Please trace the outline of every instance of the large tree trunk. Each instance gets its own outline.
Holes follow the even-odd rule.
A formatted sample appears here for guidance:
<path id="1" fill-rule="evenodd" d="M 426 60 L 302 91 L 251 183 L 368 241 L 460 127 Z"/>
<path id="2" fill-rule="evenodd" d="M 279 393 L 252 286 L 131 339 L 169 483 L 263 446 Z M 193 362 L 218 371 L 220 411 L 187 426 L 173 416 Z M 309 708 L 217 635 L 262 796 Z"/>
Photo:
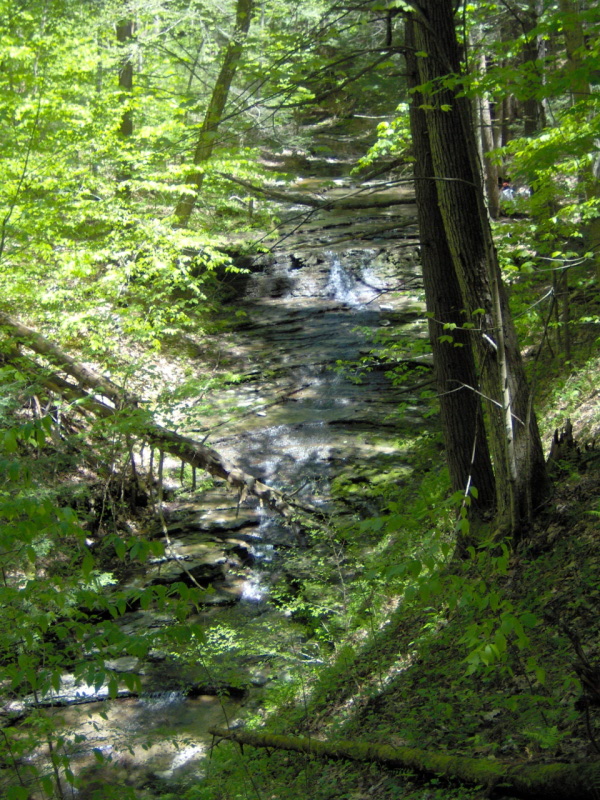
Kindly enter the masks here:
<path id="1" fill-rule="evenodd" d="M 559 0 L 559 4 L 567 59 L 567 69 L 570 79 L 570 86 L 574 103 L 590 98 L 591 89 L 584 60 L 583 53 L 585 49 L 585 39 L 583 27 L 579 13 L 578 5 L 571 0 Z"/>
<path id="2" fill-rule="evenodd" d="M 225 51 L 221 67 L 200 130 L 193 158 L 194 165 L 199 167 L 210 159 L 216 143 L 218 129 L 220 125 L 232 82 L 237 70 L 250 24 L 253 5 L 253 0 L 237 0 L 236 9 L 236 20 L 230 41 Z M 175 209 L 175 216 L 180 227 L 187 227 L 204 179 L 204 171 L 196 170 L 187 178 L 188 191 L 182 195 Z"/>
<path id="3" fill-rule="evenodd" d="M 464 320 L 474 325 L 472 335 L 477 357 L 482 391 L 487 399 L 490 444 L 496 475 L 496 490 L 499 519 L 508 523 L 515 534 L 523 520 L 530 518 L 532 508 L 538 505 L 546 491 L 546 475 L 543 451 L 506 295 L 501 278 L 484 199 L 469 103 L 465 97 L 460 97 L 456 80 L 447 89 L 447 75 L 460 75 L 461 69 L 451 0 L 422 0 L 414 17 L 419 81 L 432 87 L 425 112 L 440 211 L 454 266 L 459 281 L 466 314 Z"/>
<path id="4" fill-rule="evenodd" d="M 495 760 L 470 758 L 442 752 L 429 751 L 420 749 L 342 740 L 331 742 L 311 738 L 260 733 L 251 731 L 212 728 L 208 731 L 214 736 L 244 745 L 304 753 L 320 757 L 378 764 L 391 768 L 412 770 L 429 776 L 442 777 L 469 785 L 483 786 L 490 794 L 496 786 L 503 794 L 540 800 L 597 800 L 600 781 L 600 761 L 570 764 L 560 763 L 507 765 Z"/>
<path id="5" fill-rule="evenodd" d="M 420 252 L 437 391 L 439 399 L 447 462 L 454 491 L 465 491 L 470 485 L 476 487 L 478 494 L 476 506 L 480 512 L 495 505 L 495 484 L 487 443 L 480 397 L 473 390 L 478 384 L 471 334 L 461 329 L 464 320 L 462 295 L 454 268 L 438 204 L 438 192 L 434 174 L 422 95 L 415 90 L 419 83 L 414 45 L 414 20 L 409 17 L 406 21 L 406 55 L 408 86 L 411 91 L 410 123 L 414 156 L 415 189 L 420 235 Z M 451 335 L 454 342 L 440 341 L 443 335 Z M 454 330 L 444 329 L 445 324 L 457 326 Z"/>

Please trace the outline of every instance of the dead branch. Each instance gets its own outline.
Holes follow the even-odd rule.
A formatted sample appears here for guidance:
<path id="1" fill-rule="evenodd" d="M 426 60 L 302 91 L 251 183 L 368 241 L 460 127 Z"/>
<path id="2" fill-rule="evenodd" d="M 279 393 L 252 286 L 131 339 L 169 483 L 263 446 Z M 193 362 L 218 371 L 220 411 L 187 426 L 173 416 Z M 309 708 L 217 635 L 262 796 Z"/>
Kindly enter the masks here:
<path id="1" fill-rule="evenodd" d="M 326 210 L 342 209 L 347 210 L 358 209 L 381 208 L 398 205 L 414 205 L 415 201 L 413 197 L 403 198 L 398 197 L 374 198 L 370 194 L 359 198 L 351 196 L 347 197 L 327 199 L 303 193 L 281 191 L 269 186 L 260 186 L 225 173 L 217 172 L 216 174 L 244 188 L 251 194 L 265 197 L 282 202 L 308 206 L 314 208 Z"/>
<path id="2" fill-rule="evenodd" d="M 5 314 L 0 313 L 0 324 L 22 345 L 45 357 L 50 363 L 76 380 L 77 385 L 56 374 L 44 374 L 43 368 L 33 362 L 39 380 L 49 388 L 67 399 L 84 401 L 81 407 L 90 411 L 97 416 L 105 418 L 116 414 L 127 415 L 137 424 L 140 438 L 163 451 L 175 456 L 189 464 L 225 481 L 240 493 L 240 503 L 251 494 L 289 520 L 294 513 L 294 508 L 279 491 L 263 483 L 230 462 L 213 449 L 202 444 L 191 438 L 170 430 L 154 422 L 151 415 L 140 412 L 137 399 L 97 372 L 77 362 L 58 347 L 36 331 L 14 320 Z M 15 349 L 5 359 L 17 364 Z M 91 396 L 86 389 L 93 389 L 98 395 Z M 114 407 L 103 401 L 103 397 L 112 402 Z"/>

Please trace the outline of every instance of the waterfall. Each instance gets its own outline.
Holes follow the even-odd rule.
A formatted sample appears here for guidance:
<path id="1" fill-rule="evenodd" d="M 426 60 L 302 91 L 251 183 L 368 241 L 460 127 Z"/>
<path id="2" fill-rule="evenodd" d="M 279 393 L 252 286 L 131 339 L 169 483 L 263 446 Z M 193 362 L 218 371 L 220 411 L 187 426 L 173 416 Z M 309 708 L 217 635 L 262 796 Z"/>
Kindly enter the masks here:
<path id="1" fill-rule="evenodd" d="M 387 288 L 387 281 L 377 274 L 372 265 L 374 257 L 374 251 L 367 250 L 362 252 L 348 251 L 341 260 L 337 253 L 331 252 L 326 253 L 331 262 L 331 267 L 325 290 L 326 296 L 357 310 L 363 309 Z"/>
<path id="2" fill-rule="evenodd" d="M 328 297 L 352 307 L 360 307 L 364 304 L 362 296 L 363 292 L 361 287 L 356 279 L 352 274 L 341 262 L 338 256 L 334 253 L 328 281 L 326 288 L 326 293 Z"/>
<path id="3" fill-rule="evenodd" d="M 216 388 L 181 410 L 191 431 L 211 434 L 207 443 L 245 470 L 309 506 L 346 521 L 378 511 L 381 501 L 374 482 L 378 475 L 403 466 L 407 438 L 423 427 L 417 414 L 395 414 L 399 403 L 407 401 L 406 386 L 396 389 L 383 368 L 361 367 L 381 326 L 402 323 L 406 308 L 407 335 L 414 335 L 415 294 L 399 293 L 404 279 L 414 280 L 414 268 L 405 248 L 395 251 L 391 245 L 364 248 L 364 239 L 354 242 L 344 217 L 343 238 L 331 241 L 327 234 L 307 227 L 305 247 L 296 239 L 289 251 L 275 250 L 240 282 L 234 303 L 241 324 L 213 336 L 216 375 L 230 371 L 239 378 Z M 216 576 L 194 623 L 201 629 L 220 626 L 235 638 L 238 628 L 265 650 L 239 659 L 244 647 L 233 641 L 231 656 L 249 687 L 263 686 L 288 674 L 288 643 L 301 635 L 277 606 L 273 582 L 289 576 L 294 586 L 311 577 L 312 548 L 303 549 L 309 540 L 271 511 L 252 502 L 242 503 L 217 481 L 213 486 L 163 504 L 174 549 L 188 565 Z M 160 647 L 160 631 L 171 623 L 169 614 L 150 610 L 130 612 L 122 621 L 126 633 L 157 629 L 156 648 L 151 657 L 113 666 L 143 676 L 144 695 L 63 710 L 71 729 L 88 737 L 77 763 L 78 772 L 91 767 L 101 773 L 109 769 L 92 761 L 91 748 L 110 754 L 113 763 L 124 764 L 159 795 L 188 775 L 198 780 L 210 740 L 209 728 L 244 713 L 238 697 L 191 696 L 173 687 L 202 684 L 204 668 L 192 658 L 174 659 Z M 228 664 L 217 643 L 214 653 L 204 645 L 201 656 L 215 659 L 215 680 L 227 688 Z M 174 581 L 182 578 L 170 548 L 163 556 L 152 556 L 148 581 L 162 563 L 161 577 L 172 564 Z M 76 685 L 65 703 L 104 699 L 109 691 Z M 314 662 L 310 643 L 302 645 Z M 350 246 L 334 251 L 342 240 Z M 261 702 L 250 687 L 249 698 Z"/>

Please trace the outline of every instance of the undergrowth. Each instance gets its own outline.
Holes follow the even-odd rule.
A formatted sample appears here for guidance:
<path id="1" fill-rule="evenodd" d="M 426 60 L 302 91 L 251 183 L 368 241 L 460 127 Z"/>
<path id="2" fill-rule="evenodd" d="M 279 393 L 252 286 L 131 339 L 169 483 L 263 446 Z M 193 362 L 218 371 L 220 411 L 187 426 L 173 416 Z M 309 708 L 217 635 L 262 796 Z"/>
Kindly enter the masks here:
<path id="1" fill-rule="evenodd" d="M 448 478 L 442 470 L 429 468 L 433 441 L 423 439 L 415 449 L 415 463 L 422 465 L 410 481 L 400 484 L 386 514 L 336 532 L 336 543 L 343 543 L 345 563 L 362 566 L 346 567 L 347 591 L 353 598 L 335 620 L 332 614 L 313 617 L 313 635 L 322 621 L 332 653 L 325 664 L 308 665 L 287 684 L 285 696 L 274 686 L 266 695 L 261 712 L 246 724 L 277 732 L 334 739 L 345 738 L 455 752 L 477 757 L 544 762 L 583 760 L 595 756 L 600 723 L 596 702 L 582 676 L 598 673 L 600 628 L 595 611 L 600 597 L 600 538 L 597 533 L 597 499 L 600 494 L 600 465 L 592 459 L 581 473 L 576 463 L 561 472 L 551 503 L 538 514 L 534 531 L 517 548 L 492 540 L 469 550 L 465 560 L 455 558 L 453 543 L 458 498 L 448 498 Z M 216 747 L 205 779 L 187 792 L 189 800 L 247 797 L 294 798 L 404 798 L 409 800 L 480 797 L 482 790 L 430 782 L 426 786 L 414 775 L 372 766 L 319 762 L 292 754 L 245 750 L 223 743 Z M 593 379 L 599 364 L 586 347 L 574 352 L 581 365 L 576 373 L 574 364 L 562 382 L 542 387 L 548 411 L 542 416 L 547 434 L 569 414 L 584 435 L 599 431 Z M 331 595 L 339 591 L 339 581 L 322 582 L 321 605 L 331 605 Z"/>
<path id="2" fill-rule="evenodd" d="M 592 446 L 587 459 L 557 464 L 553 498 L 537 515 L 535 527 L 518 546 L 488 538 L 459 557 L 455 551 L 456 533 L 470 498 L 450 493 L 447 472 L 440 464 L 440 438 L 433 424 L 429 433 L 409 432 L 404 440 L 407 468 L 372 473 L 340 472 L 333 489 L 342 501 L 363 493 L 386 506 L 385 512 L 361 519 L 347 515 L 332 518 L 308 533 L 310 547 L 287 557 L 285 569 L 273 577 L 270 601 L 280 615 L 258 615 L 241 630 L 225 618 L 195 635 L 191 624 L 172 635 L 154 637 L 180 664 L 200 666 L 230 689 L 247 690 L 239 665 L 253 659 L 270 672 L 267 686 L 235 725 L 321 738 L 345 738 L 517 761 L 580 761 L 597 755 L 600 736 L 600 628 L 596 611 L 600 597 L 600 538 L 597 533 L 600 462 Z M 78 506 L 83 523 L 94 523 L 94 486 L 82 480 L 68 490 L 59 479 L 75 467 L 87 434 L 65 429 L 47 465 L 43 446 L 55 430 L 50 417 L 22 413 L 24 395 L 33 402 L 32 388 L 11 372 L 12 388 L 0 404 L 0 417 L 5 451 L 22 455 L 23 476 L 9 474 L 2 486 L 6 531 L 29 522 L 11 506 L 16 496 L 26 504 L 28 484 L 33 480 L 39 501 L 49 464 L 54 465 L 53 482 L 46 481 L 46 503 L 31 509 L 30 544 L 11 568 L 22 576 L 39 619 L 30 614 L 31 634 L 23 647 L 22 632 L 14 635 L 32 688 L 53 686 L 75 658 L 65 644 L 55 664 L 47 666 L 50 625 L 91 635 L 94 619 L 83 616 L 81 591 L 101 592 L 100 580 L 113 581 L 108 571 L 96 574 L 87 553 L 87 531 L 67 511 Z M 224 743 L 215 748 L 203 778 L 186 776 L 176 795 L 166 793 L 163 800 L 236 800 L 240 798 L 423 800 L 479 797 L 481 791 L 431 782 L 425 786 L 412 774 L 366 765 L 315 761 L 301 756 L 238 749 Z M 571 359 L 559 367 L 547 352 L 529 365 L 535 376 L 545 439 L 570 416 L 583 445 L 600 431 L 597 395 L 598 356 L 591 346 L 594 330 L 588 327 L 571 349 Z M 101 516 L 111 546 L 138 558 L 136 537 L 119 539 L 124 511 L 106 489 Z M 168 397 L 175 416 L 187 414 L 186 400 L 210 389 L 211 375 Z M 51 552 L 42 526 L 55 526 L 58 519 L 69 538 L 64 553 Z M 114 440 L 104 440 L 106 462 L 112 465 L 130 431 L 114 429 Z M 90 664 L 77 667 L 95 682 L 111 675 L 89 647 Z M 98 607 L 114 617 L 123 613 L 127 600 L 116 596 Z M 75 564 L 91 586 L 68 582 Z M 94 474 L 88 467 L 85 477 L 97 482 L 104 466 L 96 458 Z M 125 644 L 112 633 L 107 642 L 120 655 Z M 47 588 L 56 610 L 36 595 Z M 284 639 L 280 618 L 292 623 Z M 99 553 L 96 568 L 105 566 Z M 20 428 L 12 424 L 21 413 Z M 139 642 L 142 655 L 149 645 Z"/>

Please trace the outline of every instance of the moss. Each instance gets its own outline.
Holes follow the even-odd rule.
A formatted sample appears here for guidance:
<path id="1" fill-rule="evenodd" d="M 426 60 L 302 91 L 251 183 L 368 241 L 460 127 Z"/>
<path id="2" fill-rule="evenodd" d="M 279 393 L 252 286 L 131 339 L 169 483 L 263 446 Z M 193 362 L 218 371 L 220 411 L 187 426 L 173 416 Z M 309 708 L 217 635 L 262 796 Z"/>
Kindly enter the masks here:
<path id="1" fill-rule="evenodd" d="M 526 797 L 539 798 L 546 800 L 597 800 L 597 791 L 595 787 L 600 786 L 600 761 L 584 764 L 505 765 L 498 761 L 483 758 L 479 759 L 407 747 L 396 747 L 365 742 L 340 740 L 331 742 L 312 738 L 270 734 L 247 731 L 229 731 L 221 729 L 210 729 L 214 736 L 253 746 L 299 752 L 329 758 L 376 763 L 387 767 L 407 769 L 433 776 L 439 776 L 470 785 L 494 788 L 501 787 Z"/>
<path id="2" fill-rule="evenodd" d="M 413 472 L 412 468 L 405 466 L 390 468 L 386 466 L 366 469 L 347 468 L 332 481 L 332 493 L 334 497 L 347 498 L 355 495 L 372 498 L 381 496 L 388 493 L 390 489 L 395 488 Z"/>

